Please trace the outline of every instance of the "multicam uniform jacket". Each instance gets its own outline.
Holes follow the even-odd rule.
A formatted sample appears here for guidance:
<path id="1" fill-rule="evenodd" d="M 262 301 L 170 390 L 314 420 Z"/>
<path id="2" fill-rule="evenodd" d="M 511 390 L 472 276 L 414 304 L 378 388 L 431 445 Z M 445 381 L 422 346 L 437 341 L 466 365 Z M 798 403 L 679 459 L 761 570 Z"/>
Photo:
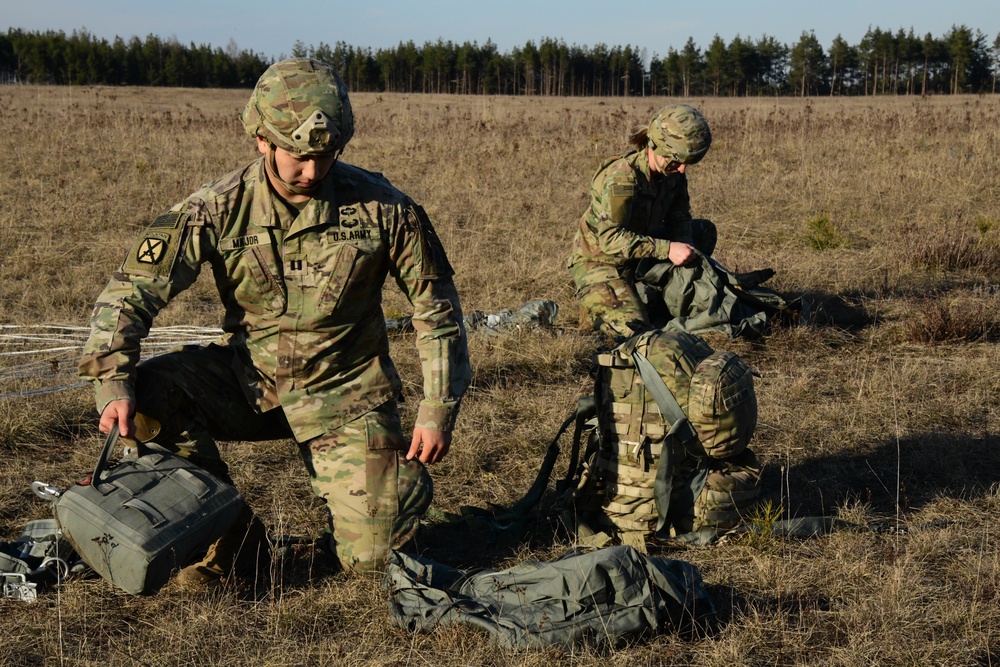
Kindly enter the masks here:
<path id="1" fill-rule="evenodd" d="M 461 313 L 449 263 L 424 211 L 380 175 L 338 162 L 297 215 L 270 191 L 263 158 L 205 187 L 157 218 L 138 240 L 98 300 L 91 321 L 92 330 L 80 366 L 80 375 L 96 383 L 98 411 L 115 399 L 132 398 L 140 345 L 158 312 L 176 295 L 194 282 L 203 264 L 210 265 L 225 311 L 223 330 L 242 363 L 235 370 L 243 380 L 248 400 L 262 411 L 282 406 L 296 439 L 302 442 L 337 428 L 401 393 L 401 381 L 391 360 L 380 295 L 386 276 L 391 275 L 414 306 L 413 323 L 424 376 L 424 395 L 418 410 L 416 426 L 450 431 L 471 376 Z"/>
<path id="2" fill-rule="evenodd" d="M 591 204 L 581 218 L 568 266 L 578 271 L 586 264 L 620 265 L 643 258 L 667 259 L 670 240 L 691 243 L 691 211 L 686 176 L 679 173 L 669 175 L 651 174 L 646 151 L 642 150 L 607 160 L 593 178 L 591 189 Z"/>

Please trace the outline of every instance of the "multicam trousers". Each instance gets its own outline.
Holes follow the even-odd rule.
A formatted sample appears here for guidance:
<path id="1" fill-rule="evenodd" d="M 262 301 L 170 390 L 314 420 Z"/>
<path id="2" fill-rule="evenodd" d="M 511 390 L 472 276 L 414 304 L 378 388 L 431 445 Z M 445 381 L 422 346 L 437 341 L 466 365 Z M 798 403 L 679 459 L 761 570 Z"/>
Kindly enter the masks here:
<path id="1" fill-rule="evenodd" d="M 580 322 L 582 327 L 591 327 L 615 339 L 623 339 L 631 337 L 634 332 L 629 322 L 651 322 L 646 306 L 632 283 L 621 277 L 617 268 L 611 265 L 592 263 L 579 263 L 570 268 L 577 288 L 576 295 L 580 305 Z"/>
<path id="2" fill-rule="evenodd" d="M 297 445 L 311 478 L 314 493 L 326 501 L 331 517 L 336 553 L 342 565 L 351 571 L 380 570 L 389 550 L 405 543 L 415 533 L 420 517 L 431 503 L 432 480 L 421 462 L 404 460 L 410 441 L 404 436 L 394 400 L 328 433 Z M 160 429 L 152 440 L 201 466 L 222 479 L 231 482 L 227 465 L 222 459 L 215 441 L 257 441 L 293 438 L 281 408 L 260 414 L 247 402 L 233 368 L 233 351 L 223 346 L 211 345 L 206 347 L 190 346 L 140 363 L 136 385 L 137 425 L 147 416 L 159 422 Z"/>

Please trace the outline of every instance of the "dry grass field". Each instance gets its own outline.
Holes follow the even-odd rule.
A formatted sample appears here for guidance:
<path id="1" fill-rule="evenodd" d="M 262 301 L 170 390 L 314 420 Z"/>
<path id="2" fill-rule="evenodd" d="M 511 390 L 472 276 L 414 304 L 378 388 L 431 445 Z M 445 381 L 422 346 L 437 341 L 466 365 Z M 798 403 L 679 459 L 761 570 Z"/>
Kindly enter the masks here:
<path id="1" fill-rule="evenodd" d="M 731 346 L 758 370 L 759 428 L 751 447 L 767 465 L 764 494 L 785 517 L 827 514 L 860 526 L 809 539 L 743 535 L 706 548 L 674 548 L 663 554 L 697 564 L 717 603 L 722 623 L 713 635 L 695 641 L 667 634 L 630 645 L 561 651 L 504 652 L 478 631 L 452 628 L 414 636 L 392 625 L 379 578 L 336 575 L 321 553 L 306 545 L 287 553 L 270 594 L 253 601 L 227 591 L 199 597 L 168 587 L 149 599 L 126 596 L 98 579 L 74 579 L 31 604 L 0 600 L 0 665 L 61 665 L 700 665 L 1000 665 L 1000 107 L 998 96 L 870 99 L 696 99 L 716 137 L 709 156 L 689 172 L 694 213 L 719 225 L 718 260 L 737 271 L 772 266 L 778 273 L 768 286 L 813 304 L 809 321 L 776 329 L 761 342 L 732 341 Z M 559 423 L 589 387 L 589 359 L 600 340 L 577 327 L 577 309 L 565 260 L 592 174 L 603 158 L 624 149 L 627 132 L 668 101 L 662 98 L 588 99 L 368 95 L 353 96 L 358 129 L 344 159 L 384 174 L 426 207 L 447 247 L 465 310 L 494 312 L 543 297 L 559 303 L 558 332 L 533 330 L 470 338 L 474 375 L 448 460 L 432 469 L 439 509 L 512 502 L 526 490 Z M 65 487 L 86 474 L 102 445 L 90 387 L 72 387 L 79 340 L 44 339 L 42 325 L 85 327 L 92 303 L 135 236 L 157 214 L 207 181 L 255 157 L 237 117 L 249 91 L 0 87 L 0 379 L 0 539 L 13 540 L 27 521 L 49 513 L 28 487 L 36 478 Z M 292 442 L 226 443 L 237 484 L 276 534 L 316 534 L 324 519 Z M 524 544 L 484 549 L 474 536 L 421 540 L 427 553 L 458 566 L 506 567 L 526 559 L 550 559 L 572 544 L 542 517 Z M 205 279 L 164 311 L 157 325 L 218 325 L 213 286 Z M 409 395 L 404 416 L 411 422 L 421 379 L 411 336 L 400 334 L 391 343 Z M 384 297 L 387 317 L 406 315 L 408 306 L 391 284 Z"/>

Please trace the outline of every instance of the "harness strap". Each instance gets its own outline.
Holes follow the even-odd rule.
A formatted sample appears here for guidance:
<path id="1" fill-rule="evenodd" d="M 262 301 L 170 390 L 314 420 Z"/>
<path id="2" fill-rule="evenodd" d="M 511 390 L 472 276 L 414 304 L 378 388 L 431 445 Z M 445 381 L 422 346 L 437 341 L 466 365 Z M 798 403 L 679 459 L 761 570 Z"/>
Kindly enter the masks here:
<path id="1" fill-rule="evenodd" d="M 759 494 L 759 489 L 755 488 L 738 490 L 729 491 L 710 489 L 706 490 L 706 497 L 712 500 L 728 501 L 734 505 L 738 505 L 744 502 L 755 500 Z"/>
<path id="2" fill-rule="evenodd" d="M 694 475 L 689 481 L 687 497 L 674 498 L 673 478 L 675 453 L 675 443 L 693 454 L 691 442 L 698 443 L 697 434 L 684 412 L 662 378 L 646 357 L 633 347 L 631 357 L 646 389 L 655 400 L 661 412 L 672 425 L 666 436 L 656 473 L 654 484 L 658 518 L 654 535 L 659 538 L 668 538 L 671 514 L 684 517 L 694 506 L 695 501 L 704 487 L 708 474 L 708 467 L 704 464 L 705 452 L 699 452 L 695 459 L 699 464 Z M 677 489 L 678 495 L 685 490 Z M 678 504 L 674 500 L 683 501 Z"/>
<path id="3" fill-rule="evenodd" d="M 602 506 L 606 511 L 618 514 L 626 515 L 637 521 L 642 521 L 645 519 L 648 527 L 648 521 L 654 518 L 655 505 L 651 498 L 638 503 L 629 503 L 607 502 Z M 644 514 L 639 512 L 641 510 L 647 510 Z"/>

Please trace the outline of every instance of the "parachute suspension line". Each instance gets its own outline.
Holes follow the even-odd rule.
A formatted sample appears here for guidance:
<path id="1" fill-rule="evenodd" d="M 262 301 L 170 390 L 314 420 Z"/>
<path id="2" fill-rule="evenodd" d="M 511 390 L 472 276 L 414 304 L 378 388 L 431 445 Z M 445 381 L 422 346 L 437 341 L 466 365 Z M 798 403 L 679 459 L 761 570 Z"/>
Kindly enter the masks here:
<path id="1" fill-rule="evenodd" d="M 34 397 L 78 388 L 88 383 L 77 380 L 77 364 L 91 331 L 90 327 L 52 324 L 22 325 L 0 325 L 0 399 L 20 397 Z M 203 344 L 217 340 L 223 333 L 220 328 L 179 325 L 152 328 L 143 343 L 144 356 L 150 358 L 184 344 Z M 21 389 L 9 385 L 20 385 L 27 381 L 38 381 L 44 379 L 54 383 L 46 386 Z"/>

